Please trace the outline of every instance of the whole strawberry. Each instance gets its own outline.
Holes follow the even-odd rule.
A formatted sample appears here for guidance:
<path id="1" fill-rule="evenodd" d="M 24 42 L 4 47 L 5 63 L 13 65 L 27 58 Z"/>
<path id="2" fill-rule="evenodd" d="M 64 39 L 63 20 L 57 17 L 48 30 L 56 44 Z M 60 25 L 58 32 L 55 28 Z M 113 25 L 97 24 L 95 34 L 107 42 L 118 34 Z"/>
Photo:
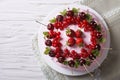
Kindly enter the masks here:
<path id="1" fill-rule="evenodd" d="M 76 41 L 76 45 L 80 46 L 79 47 L 83 46 L 83 39 L 81 38 L 77 38 Z"/>
<path id="2" fill-rule="evenodd" d="M 66 35 L 69 37 L 74 37 L 75 36 L 75 32 L 71 29 L 67 29 L 66 31 Z"/>
<path id="3" fill-rule="evenodd" d="M 78 38 L 82 37 L 82 31 L 78 29 L 75 33 L 76 37 Z"/>
<path id="4" fill-rule="evenodd" d="M 69 46 L 73 46 L 75 43 L 75 39 L 73 38 L 69 38 L 67 42 L 68 47 Z"/>

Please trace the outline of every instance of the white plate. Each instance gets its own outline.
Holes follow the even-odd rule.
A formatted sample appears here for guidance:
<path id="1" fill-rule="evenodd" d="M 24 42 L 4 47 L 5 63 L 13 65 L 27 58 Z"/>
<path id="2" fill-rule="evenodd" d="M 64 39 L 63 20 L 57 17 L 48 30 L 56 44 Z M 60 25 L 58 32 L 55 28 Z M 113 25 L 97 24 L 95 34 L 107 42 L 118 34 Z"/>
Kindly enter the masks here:
<path id="1" fill-rule="evenodd" d="M 53 69 L 60 73 L 71 76 L 77 76 L 86 74 L 88 73 L 84 70 L 85 71 L 80 71 L 74 70 L 76 71 L 71 71 L 71 69 L 62 67 L 55 63 L 48 55 L 44 55 L 44 51 L 46 46 L 45 45 L 44 43 L 43 32 L 47 30 L 47 28 L 45 26 L 41 25 L 40 28 L 38 35 L 38 43 L 40 51 L 41 54 L 45 61 L 48 65 L 49 66 Z M 42 23 L 47 24 L 50 22 L 48 21 L 54 17 L 59 14 L 59 12 L 63 11 L 65 9 L 71 8 L 70 9 L 74 7 L 76 8 L 85 9 L 83 10 L 88 10 L 92 13 L 96 15 L 99 20 L 99 24 L 100 22 L 104 27 L 104 28 L 106 31 L 106 42 L 104 46 L 105 48 L 109 48 L 110 44 L 110 34 L 108 30 L 108 27 L 105 22 L 103 18 L 94 10 L 89 7 L 81 5 L 66 5 L 68 6 L 63 6 L 59 7 L 51 12 L 50 10 L 50 14 L 44 19 Z M 107 56 L 108 53 L 108 49 L 104 50 L 103 50 L 102 54 L 98 59 L 97 57 L 97 61 L 101 64 Z M 96 63 L 92 63 L 91 66 L 87 67 L 87 68 L 91 73 L 94 69 L 98 68 L 98 64 L 97 66 Z"/>

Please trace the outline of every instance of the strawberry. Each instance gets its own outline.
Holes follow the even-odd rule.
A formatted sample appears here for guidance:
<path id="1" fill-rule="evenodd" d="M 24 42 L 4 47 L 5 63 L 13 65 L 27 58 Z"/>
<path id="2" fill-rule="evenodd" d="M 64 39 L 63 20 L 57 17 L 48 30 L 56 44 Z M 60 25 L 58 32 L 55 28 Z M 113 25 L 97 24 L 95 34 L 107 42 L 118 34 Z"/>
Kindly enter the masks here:
<path id="1" fill-rule="evenodd" d="M 66 35 L 69 37 L 74 37 L 75 36 L 75 32 L 71 29 L 67 29 L 66 31 Z"/>
<path id="2" fill-rule="evenodd" d="M 78 29 L 75 33 L 76 37 L 79 38 L 83 35 L 82 34 L 81 30 Z"/>
<path id="3" fill-rule="evenodd" d="M 75 43 L 75 39 L 73 38 L 69 38 L 67 42 L 68 47 L 69 46 L 73 46 Z"/>
<path id="4" fill-rule="evenodd" d="M 81 38 L 77 38 L 76 40 L 76 44 L 80 47 L 83 46 L 83 39 Z"/>

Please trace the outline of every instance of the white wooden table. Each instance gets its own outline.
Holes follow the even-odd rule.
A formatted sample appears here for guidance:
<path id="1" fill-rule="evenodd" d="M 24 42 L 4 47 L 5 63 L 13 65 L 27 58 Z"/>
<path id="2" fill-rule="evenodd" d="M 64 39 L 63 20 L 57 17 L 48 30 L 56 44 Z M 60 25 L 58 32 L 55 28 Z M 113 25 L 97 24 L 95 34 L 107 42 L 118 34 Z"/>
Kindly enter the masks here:
<path id="1" fill-rule="evenodd" d="M 35 22 L 35 19 L 41 20 L 39 21 L 43 20 L 46 15 L 54 8 L 60 5 L 70 4 L 71 3 L 76 1 L 78 0 L 0 0 L 0 80 L 45 80 L 45 77 L 44 79 L 43 75 L 40 70 L 37 59 L 36 59 L 32 50 L 32 39 L 34 35 L 38 30 L 40 25 Z"/>
<path id="2" fill-rule="evenodd" d="M 44 80 L 43 74 L 41 72 L 39 67 L 38 62 L 34 55 L 34 53 L 32 50 L 32 39 L 34 34 L 37 33 L 37 32 L 39 28 L 39 24 L 36 23 L 35 20 L 36 19 L 42 20 L 49 12 L 49 11 L 57 6 L 62 5 L 64 5 L 64 3 L 72 3 L 73 1 L 74 0 L 69 1 L 61 0 L 57 1 L 59 0 L 0 0 L 0 80 Z"/>

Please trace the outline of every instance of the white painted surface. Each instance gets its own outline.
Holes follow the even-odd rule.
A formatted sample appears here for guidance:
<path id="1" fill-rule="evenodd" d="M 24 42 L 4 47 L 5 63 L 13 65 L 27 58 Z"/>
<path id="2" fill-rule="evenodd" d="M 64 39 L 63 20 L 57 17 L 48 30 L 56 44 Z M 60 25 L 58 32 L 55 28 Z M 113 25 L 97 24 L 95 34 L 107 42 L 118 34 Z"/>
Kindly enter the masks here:
<path id="1" fill-rule="evenodd" d="M 42 73 L 41 73 L 37 59 L 36 59 L 32 50 L 32 39 L 35 33 L 37 32 L 39 28 L 39 23 L 38 25 L 35 21 L 35 19 L 43 20 L 46 15 L 54 8 L 58 6 L 63 5 L 77 1 L 78 0 L 0 0 L 0 80 L 45 80 L 45 79 Z M 110 61 L 113 59 L 114 59 L 115 63 L 112 64 L 114 64 L 118 67 L 116 68 L 108 63 L 105 63 L 108 65 L 112 67 L 112 69 L 108 68 L 104 68 L 103 71 L 106 71 L 102 77 L 106 80 L 108 79 L 110 80 L 110 79 L 116 80 L 116 76 L 118 80 L 119 80 L 120 69 L 118 72 L 118 69 L 120 65 L 118 64 L 120 59 L 120 55 L 116 54 L 120 52 L 114 52 L 113 50 L 114 54 L 111 53 L 111 54 L 113 56 L 108 58 L 112 59 L 106 61 Z M 119 42 L 120 37 L 119 36 L 115 36 L 119 33 L 120 28 L 118 23 L 118 25 L 113 25 L 116 23 L 109 25 L 111 26 L 115 26 L 110 28 L 111 29 L 111 33 L 113 38 L 112 43 L 114 48 L 113 49 L 120 51 L 120 45 L 118 44 Z M 98 7 L 98 11 L 108 11 L 112 5 L 114 9 L 115 6 L 118 7 L 119 7 L 119 0 L 114 0 L 116 1 L 111 2 L 110 1 L 106 8 L 104 1 L 102 4 L 105 6 L 101 6 L 105 9 L 103 10 Z M 76 79 L 71 77 L 70 76 L 71 80 Z M 117 58 L 112 57 L 116 55 Z M 111 79 L 110 77 L 112 74 L 113 76 Z M 75 80 L 79 80 L 79 77 L 78 79 Z M 113 5 L 113 4 L 115 5 L 114 7 Z M 102 66 L 105 67 L 105 65 Z M 110 73 L 109 74 L 109 75 L 106 74 Z"/>
<path id="2" fill-rule="evenodd" d="M 41 73 L 38 62 L 34 55 L 34 53 L 32 50 L 32 39 L 35 33 L 37 33 L 37 32 L 39 28 L 39 24 L 35 22 L 35 18 L 36 19 L 42 20 L 49 12 L 49 11 L 55 7 L 61 5 L 57 3 L 61 3 L 63 6 L 63 3 L 69 3 L 73 2 L 73 0 L 69 1 L 57 0 L 0 0 L 0 80 L 45 80 L 42 73 Z M 54 3 L 56 5 L 53 5 Z M 51 4 L 52 2 L 53 4 Z"/>

